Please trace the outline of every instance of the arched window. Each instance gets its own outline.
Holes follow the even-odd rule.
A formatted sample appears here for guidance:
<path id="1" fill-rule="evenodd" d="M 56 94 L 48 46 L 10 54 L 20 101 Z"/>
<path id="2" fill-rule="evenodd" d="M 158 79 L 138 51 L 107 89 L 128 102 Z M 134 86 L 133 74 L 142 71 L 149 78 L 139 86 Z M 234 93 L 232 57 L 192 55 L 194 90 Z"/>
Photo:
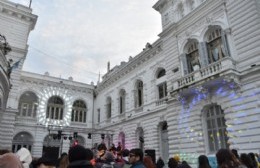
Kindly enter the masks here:
<path id="1" fill-rule="evenodd" d="M 161 77 L 165 76 L 166 72 L 165 69 L 160 69 L 157 75 L 157 79 L 161 78 Z"/>
<path id="2" fill-rule="evenodd" d="M 220 106 L 218 105 L 212 105 L 202 110 L 205 112 L 205 116 L 207 132 L 207 136 L 209 148 L 209 152 L 214 153 L 221 148 L 227 148 L 229 147 L 227 142 L 228 140 L 228 134 L 226 129 L 227 127 L 225 123 L 224 113 Z"/>
<path id="3" fill-rule="evenodd" d="M 208 55 L 208 59 L 209 63 L 212 63 L 217 61 L 223 58 L 228 55 L 228 51 L 227 46 L 226 37 L 220 26 L 211 26 L 207 34 L 207 41 Z"/>
<path id="4" fill-rule="evenodd" d="M 30 91 L 26 91 L 28 92 L 23 93 L 20 98 L 19 103 L 19 114 L 20 116 L 29 117 L 36 117 L 36 115 L 38 104 L 38 97 L 35 95 L 36 94 Z"/>
<path id="5" fill-rule="evenodd" d="M 21 132 L 19 133 L 18 134 L 14 136 L 12 144 L 12 150 L 13 152 L 17 152 L 19 149 L 23 147 L 28 149 L 30 151 L 32 150 L 33 142 L 33 137 L 31 136 L 32 135 L 26 132 Z"/>
<path id="6" fill-rule="evenodd" d="M 186 49 L 185 53 L 186 51 L 186 56 L 188 71 L 190 73 L 194 71 L 199 69 L 200 67 L 199 55 L 198 46 L 198 41 L 196 40 L 190 40 L 186 46 L 185 51 Z"/>
<path id="7" fill-rule="evenodd" d="M 125 149 L 125 133 L 124 132 L 120 132 L 118 138 L 118 147 L 120 143 L 122 149 Z"/>
<path id="8" fill-rule="evenodd" d="M 139 80 L 136 82 L 135 97 L 135 107 L 141 107 L 143 104 L 143 82 Z"/>
<path id="9" fill-rule="evenodd" d="M 124 113 L 125 111 L 125 105 L 126 93 L 124 89 L 121 89 L 119 95 L 119 110 L 120 114 Z"/>
<path id="10" fill-rule="evenodd" d="M 71 116 L 71 121 L 74 122 L 80 122 L 85 123 L 86 121 L 87 112 L 87 108 L 85 102 L 81 100 L 76 100 L 73 104 Z"/>
<path id="11" fill-rule="evenodd" d="M 46 118 L 52 119 L 61 120 L 63 119 L 64 103 L 62 99 L 60 97 L 56 96 L 52 96 L 48 101 L 46 116 Z"/>
<path id="12" fill-rule="evenodd" d="M 167 91 L 166 76 L 165 78 L 166 72 L 164 68 L 158 68 L 158 69 L 155 75 L 157 79 L 156 81 L 157 89 L 158 98 L 161 99 L 166 97 L 167 95 Z"/>
<path id="13" fill-rule="evenodd" d="M 112 115 L 112 102 L 111 97 L 108 97 L 106 102 L 107 104 L 106 105 L 107 119 L 110 119 Z"/>

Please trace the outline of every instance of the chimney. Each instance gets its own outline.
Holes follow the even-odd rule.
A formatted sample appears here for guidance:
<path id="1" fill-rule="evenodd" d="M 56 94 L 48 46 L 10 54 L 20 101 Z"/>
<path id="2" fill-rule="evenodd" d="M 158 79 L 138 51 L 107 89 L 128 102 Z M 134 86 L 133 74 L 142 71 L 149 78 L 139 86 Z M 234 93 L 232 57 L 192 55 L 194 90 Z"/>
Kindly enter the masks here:
<path id="1" fill-rule="evenodd" d="M 110 70 L 110 62 L 108 60 L 107 67 L 107 72 L 111 71 Z"/>

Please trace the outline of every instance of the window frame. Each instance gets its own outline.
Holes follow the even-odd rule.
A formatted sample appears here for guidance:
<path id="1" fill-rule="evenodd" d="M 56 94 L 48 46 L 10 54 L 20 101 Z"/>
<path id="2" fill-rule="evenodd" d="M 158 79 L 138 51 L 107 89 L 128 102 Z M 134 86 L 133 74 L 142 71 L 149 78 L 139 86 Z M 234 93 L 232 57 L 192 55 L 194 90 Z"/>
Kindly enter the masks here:
<path id="1" fill-rule="evenodd" d="M 229 147 L 228 142 L 227 130 L 227 126 L 225 123 L 225 116 L 224 112 L 221 107 L 222 106 L 215 104 L 214 104 L 206 106 L 202 111 L 203 113 L 203 120 L 202 124 L 204 133 L 204 137 L 206 146 L 207 153 L 210 154 L 214 154 L 214 153 L 221 148 L 227 148 Z M 214 149 L 212 151 L 210 144 L 211 144 L 210 140 L 210 136 L 209 133 L 210 131 L 214 133 L 214 130 L 216 134 L 212 134 L 214 138 L 218 137 L 218 131 L 215 130 L 220 130 L 225 134 L 221 134 L 223 135 L 223 137 L 219 137 L 217 141 L 215 143 L 213 140 L 213 145 Z M 221 119 L 223 123 L 220 123 L 224 125 L 213 125 L 216 127 L 213 127 L 209 128 L 208 121 L 214 121 L 215 124 L 217 124 L 218 119 Z M 218 145 L 219 139 L 222 138 L 221 143 L 222 144 L 224 144 L 224 146 Z M 212 113 L 209 117 L 208 116 L 209 113 Z"/>

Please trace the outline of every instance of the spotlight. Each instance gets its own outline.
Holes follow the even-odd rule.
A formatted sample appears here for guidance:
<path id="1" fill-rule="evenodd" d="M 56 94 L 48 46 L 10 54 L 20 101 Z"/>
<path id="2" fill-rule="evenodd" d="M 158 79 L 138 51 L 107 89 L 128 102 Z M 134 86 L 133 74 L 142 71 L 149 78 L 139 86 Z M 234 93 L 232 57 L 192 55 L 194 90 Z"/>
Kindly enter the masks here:
<path id="1" fill-rule="evenodd" d="M 91 139 L 91 133 L 88 133 L 88 139 Z"/>

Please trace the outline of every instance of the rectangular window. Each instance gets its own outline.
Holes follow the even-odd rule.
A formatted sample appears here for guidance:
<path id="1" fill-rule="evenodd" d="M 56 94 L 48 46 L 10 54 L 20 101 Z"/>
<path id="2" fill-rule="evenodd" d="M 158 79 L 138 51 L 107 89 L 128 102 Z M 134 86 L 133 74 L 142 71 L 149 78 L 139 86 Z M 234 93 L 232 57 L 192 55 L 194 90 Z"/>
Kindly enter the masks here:
<path id="1" fill-rule="evenodd" d="M 100 109 L 97 110 L 98 114 L 97 122 L 100 123 Z"/>
<path id="2" fill-rule="evenodd" d="M 165 81 L 164 83 L 163 83 L 159 85 L 158 84 L 158 89 L 159 99 L 161 99 L 167 96 L 167 86 Z"/>
<path id="3" fill-rule="evenodd" d="M 215 153 L 213 152 L 215 152 L 221 148 L 228 148 L 228 143 L 227 145 L 228 138 L 226 132 L 226 128 L 224 114 L 222 109 L 221 111 L 221 107 L 217 105 L 212 105 L 206 112 L 206 118 L 207 128 L 208 138 L 209 152 Z"/>
<path id="4" fill-rule="evenodd" d="M 37 117 L 36 116 L 38 105 L 37 104 L 34 104 L 33 109 L 33 117 Z"/>

